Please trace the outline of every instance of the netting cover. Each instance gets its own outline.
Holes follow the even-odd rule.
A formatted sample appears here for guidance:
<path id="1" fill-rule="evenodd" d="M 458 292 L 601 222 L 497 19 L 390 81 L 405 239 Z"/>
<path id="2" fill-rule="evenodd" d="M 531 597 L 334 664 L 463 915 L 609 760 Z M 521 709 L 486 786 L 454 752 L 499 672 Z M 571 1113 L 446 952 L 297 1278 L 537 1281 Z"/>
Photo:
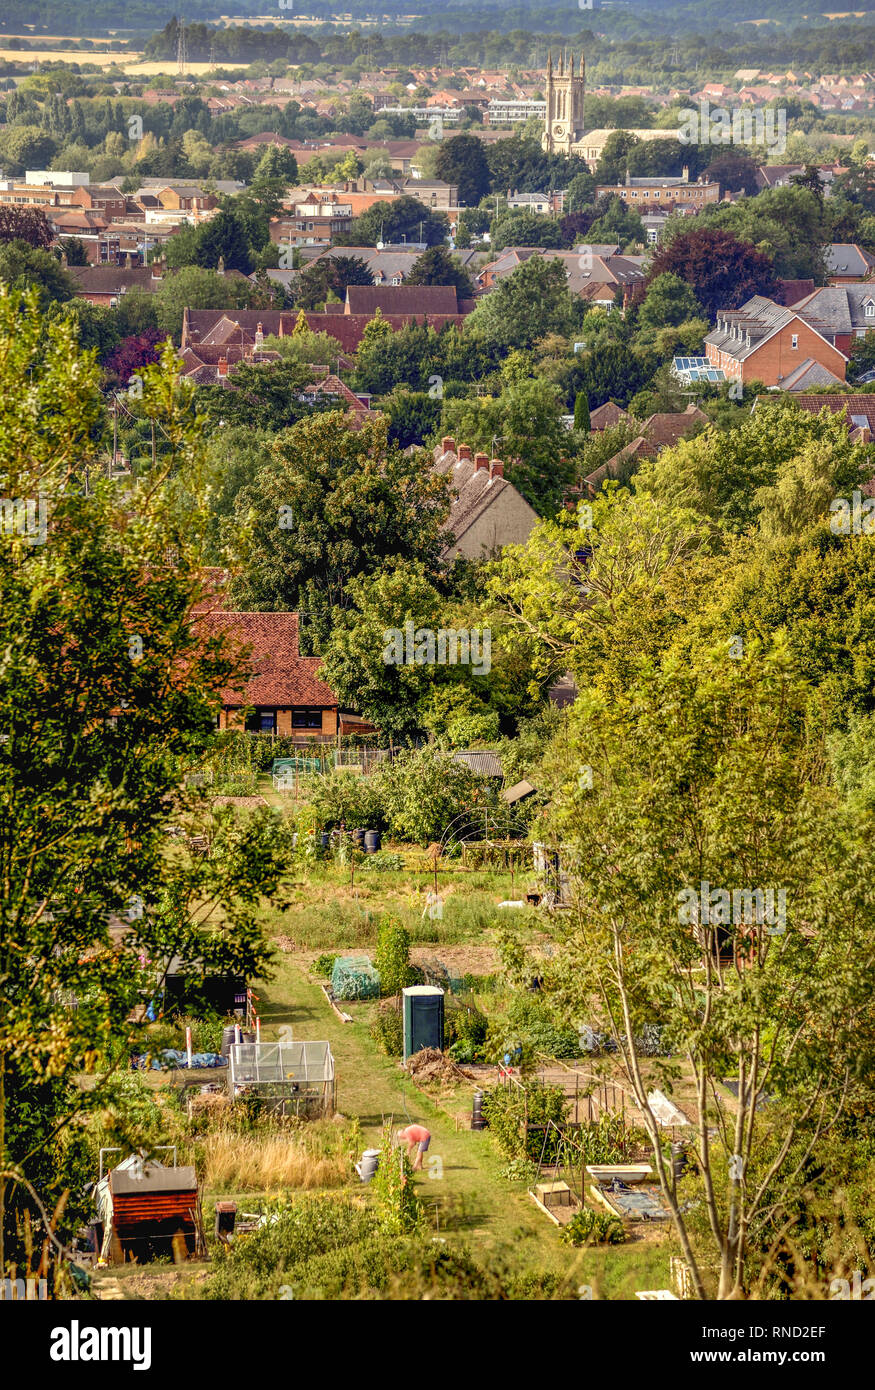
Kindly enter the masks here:
<path id="1" fill-rule="evenodd" d="M 380 981 L 379 974 L 367 956 L 337 957 L 333 968 L 331 980 L 333 994 L 337 999 L 348 1000 L 378 998 L 380 994 Z"/>
<path id="2" fill-rule="evenodd" d="M 419 965 L 425 984 L 442 988 L 448 992 L 459 992 L 462 982 L 460 977 L 452 976 L 444 963 L 436 958 L 422 959 Z"/>

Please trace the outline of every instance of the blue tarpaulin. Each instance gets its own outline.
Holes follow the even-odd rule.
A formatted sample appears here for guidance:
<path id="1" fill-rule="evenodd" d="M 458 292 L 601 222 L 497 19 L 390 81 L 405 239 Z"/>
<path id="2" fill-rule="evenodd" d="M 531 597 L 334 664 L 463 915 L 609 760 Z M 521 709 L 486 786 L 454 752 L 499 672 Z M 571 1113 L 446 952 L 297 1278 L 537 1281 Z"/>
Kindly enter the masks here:
<path id="1" fill-rule="evenodd" d="M 186 1050 L 162 1049 L 158 1055 L 138 1054 L 132 1056 L 132 1066 L 136 1069 L 147 1069 L 147 1064 L 150 1069 L 157 1070 L 177 1068 L 188 1068 L 188 1056 Z M 219 1054 L 211 1052 L 197 1052 L 192 1054 L 192 1068 L 214 1068 L 227 1066 L 227 1059 Z"/>

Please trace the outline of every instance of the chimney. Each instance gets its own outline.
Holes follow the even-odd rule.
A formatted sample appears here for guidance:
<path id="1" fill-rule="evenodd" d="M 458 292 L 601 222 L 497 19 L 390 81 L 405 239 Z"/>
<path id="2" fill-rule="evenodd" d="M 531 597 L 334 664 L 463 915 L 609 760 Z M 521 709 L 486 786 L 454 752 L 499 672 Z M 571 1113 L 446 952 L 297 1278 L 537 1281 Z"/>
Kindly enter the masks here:
<path id="1" fill-rule="evenodd" d="M 227 358 L 223 356 L 219 359 L 218 366 L 218 374 L 220 378 L 226 378 L 228 374 L 228 363 Z"/>
<path id="2" fill-rule="evenodd" d="M 263 348 L 264 338 L 262 322 L 259 322 L 254 337 L 254 348 L 255 352 L 261 352 Z"/>
<path id="3" fill-rule="evenodd" d="M 476 471 L 488 469 L 489 465 L 489 457 L 486 453 L 478 452 L 474 457 L 474 466 Z"/>
<path id="4" fill-rule="evenodd" d="M 503 461 L 493 459 L 491 462 L 490 467 L 490 478 L 500 477 L 504 477 L 504 465 Z"/>
<path id="5" fill-rule="evenodd" d="M 682 179 L 684 183 L 689 183 L 689 166 L 684 164 L 682 171 Z"/>
<path id="6" fill-rule="evenodd" d="M 458 447 L 458 459 L 470 461 L 472 456 L 471 449 L 469 445 L 463 444 Z"/>
<path id="7" fill-rule="evenodd" d="M 443 453 L 456 453 L 456 443 L 454 438 L 446 436 L 441 439 L 441 448 Z"/>

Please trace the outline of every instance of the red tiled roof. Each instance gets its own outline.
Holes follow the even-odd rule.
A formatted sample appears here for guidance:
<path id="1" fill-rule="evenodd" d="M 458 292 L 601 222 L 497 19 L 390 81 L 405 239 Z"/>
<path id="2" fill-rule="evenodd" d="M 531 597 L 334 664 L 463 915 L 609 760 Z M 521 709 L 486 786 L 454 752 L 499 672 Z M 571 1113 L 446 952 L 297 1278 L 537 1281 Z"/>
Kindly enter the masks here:
<path id="1" fill-rule="evenodd" d="M 681 412 L 657 413 L 652 415 L 645 421 L 644 432 L 648 445 L 657 450 L 674 444 L 693 427 L 701 423 L 708 424 L 708 416 L 697 407 Z"/>
<path id="2" fill-rule="evenodd" d="M 224 707 L 240 707 L 247 705 L 275 708 L 305 706 L 337 708 L 337 697 L 328 685 L 318 677 L 319 659 L 315 657 L 302 657 L 299 652 L 298 614 L 285 612 L 201 612 L 199 620 L 210 636 L 227 635 L 249 648 L 248 661 L 253 673 L 240 687 L 231 686 L 222 690 L 222 702 Z"/>
<path id="3" fill-rule="evenodd" d="M 628 414 L 612 401 L 608 401 L 590 412 L 590 424 L 591 430 L 601 430 L 615 426 L 628 417 Z"/>
<path id="4" fill-rule="evenodd" d="M 448 314 L 455 315 L 458 311 L 456 286 L 399 286 L 349 285 L 347 289 L 345 313 L 374 315 L 379 307 L 382 314 L 399 315 L 417 315 Z"/>

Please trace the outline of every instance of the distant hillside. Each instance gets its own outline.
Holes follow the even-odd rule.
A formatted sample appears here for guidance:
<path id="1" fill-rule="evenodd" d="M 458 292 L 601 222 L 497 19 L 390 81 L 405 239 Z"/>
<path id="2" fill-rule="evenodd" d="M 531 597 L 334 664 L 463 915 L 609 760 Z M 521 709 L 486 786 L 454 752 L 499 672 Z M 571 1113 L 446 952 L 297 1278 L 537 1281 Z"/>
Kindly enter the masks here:
<path id="1" fill-rule="evenodd" d="M 696 34 L 710 37 L 730 31 L 742 43 L 760 46 L 776 36 L 784 40 L 801 29 L 813 29 L 833 37 L 857 26 L 867 27 L 875 14 L 875 0 L 854 0 L 854 10 L 833 21 L 818 13 L 802 14 L 795 0 L 738 0 L 730 7 L 722 0 L 606 0 L 574 0 L 519 0 L 509 5 L 496 0 L 450 0 L 445 4 L 424 4 L 413 22 L 404 18 L 419 8 L 409 0 L 343 0 L 343 6 L 319 0 L 294 0 L 297 13 L 326 24 L 300 27 L 310 37 L 329 34 L 327 23 L 337 13 L 350 14 L 355 25 L 377 13 L 390 19 L 367 31 L 459 34 L 492 31 L 506 35 L 518 31 L 535 36 L 572 36 L 585 29 L 615 40 L 673 37 L 682 40 Z M 221 25 L 220 15 L 231 8 L 239 26 L 274 9 L 262 0 L 237 0 L 231 5 L 210 0 L 185 0 L 184 7 L 172 0 L 94 0 L 86 6 L 75 0 L 4 0 L 0 35 L 64 35 L 96 38 L 112 30 L 115 38 L 141 41 L 166 27 L 183 7 L 187 25 Z M 292 10 L 278 12 L 275 25 L 285 30 L 293 25 Z"/>

